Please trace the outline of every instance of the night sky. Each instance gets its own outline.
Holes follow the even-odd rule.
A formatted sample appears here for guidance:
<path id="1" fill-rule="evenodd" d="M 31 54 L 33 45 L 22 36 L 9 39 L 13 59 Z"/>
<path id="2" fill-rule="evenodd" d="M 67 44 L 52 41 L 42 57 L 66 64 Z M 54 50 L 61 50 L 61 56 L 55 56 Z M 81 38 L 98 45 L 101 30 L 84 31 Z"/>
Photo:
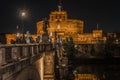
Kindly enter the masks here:
<path id="1" fill-rule="evenodd" d="M 120 30 L 120 5 L 118 0 L 110 0 L 112 1 L 106 0 L 93 0 L 95 1 L 87 0 L 62 0 L 62 2 L 63 10 L 67 11 L 68 15 L 68 18 L 77 19 L 83 20 L 84 22 L 85 31 L 87 32 L 91 32 L 93 28 L 95 30 L 98 23 L 99 29 L 103 29 L 106 32 L 119 32 Z M 46 17 L 48 18 L 51 11 L 53 11 L 57 10 L 57 6 L 59 2 L 59 0 L 1 0 L 0 5 L 0 33 L 16 33 L 16 26 L 18 25 L 20 30 L 22 24 L 22 20 L 20 16 L 19 15 L 20 11 L 24 9 L 25 10 L 27 11 L 27 16 L 24 20 L 23 22 L 24 24 L 24 30 L 26 31 L 30 31 L 30 33 L 36 33 L 36 22 L 40 20 L 41 20 Z"/>

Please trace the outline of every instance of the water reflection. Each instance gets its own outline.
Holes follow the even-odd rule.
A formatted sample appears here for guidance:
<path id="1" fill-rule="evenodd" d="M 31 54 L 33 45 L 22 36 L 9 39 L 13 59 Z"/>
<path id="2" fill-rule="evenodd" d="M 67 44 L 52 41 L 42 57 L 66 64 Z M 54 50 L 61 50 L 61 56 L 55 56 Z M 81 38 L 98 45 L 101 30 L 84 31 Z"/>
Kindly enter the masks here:
<path id="1" fill-rule="evenodd" d="M 84 78 L 88 78 L 94 80 L 92 79 L 99 80 L 120 80 L 120 76 L 119 78 L 120 74 L 120 65 L 101 65 L 97 64 L 99 65 L 83 65 L 76 67 L 74 71 L 76 72 L 75 75 L 76 80 L 79 80 L 80 78 L 80 80 Z"/>

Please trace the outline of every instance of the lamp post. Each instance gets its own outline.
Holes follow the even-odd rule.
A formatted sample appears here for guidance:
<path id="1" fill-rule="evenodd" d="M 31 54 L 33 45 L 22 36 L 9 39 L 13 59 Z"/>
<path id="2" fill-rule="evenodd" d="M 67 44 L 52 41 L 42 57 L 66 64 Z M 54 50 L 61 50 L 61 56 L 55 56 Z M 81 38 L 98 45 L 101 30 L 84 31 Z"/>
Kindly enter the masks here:
<path id="1" fill-rule="evenodd" d="M 21 11 L 21 15 L 22 25 L 22 37 L 24 37 L 24 19 L 26 16 L 26 12 L 25 11 Z"/>

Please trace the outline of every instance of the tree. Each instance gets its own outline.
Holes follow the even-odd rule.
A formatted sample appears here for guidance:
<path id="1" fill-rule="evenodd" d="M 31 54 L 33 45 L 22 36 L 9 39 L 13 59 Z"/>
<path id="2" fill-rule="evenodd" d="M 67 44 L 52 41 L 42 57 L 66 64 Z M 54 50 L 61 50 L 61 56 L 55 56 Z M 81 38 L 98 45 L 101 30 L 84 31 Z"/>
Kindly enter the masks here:
<path id="1" fill-rule="evenodd" d="M 109 58 L 113 57 L 114 53 L 114 51 L 115 47 L 116 47 L 114 43 L 113 43 L 115 39 L 110 37 L 109 37 L 106 42 L 104 50 L 105 54 L 105 57 Z"/>
<path id="2" fill-rule="evenodd" d="M 76 51 L 74 47 L 74 45 L 73 38 L 71 37 L 69 38 L 65 38 L 67 39 L 63 42 L 63 46 L 67 54 L 68 59 L 74 59 L 75 55 L 75 51 Z"/>

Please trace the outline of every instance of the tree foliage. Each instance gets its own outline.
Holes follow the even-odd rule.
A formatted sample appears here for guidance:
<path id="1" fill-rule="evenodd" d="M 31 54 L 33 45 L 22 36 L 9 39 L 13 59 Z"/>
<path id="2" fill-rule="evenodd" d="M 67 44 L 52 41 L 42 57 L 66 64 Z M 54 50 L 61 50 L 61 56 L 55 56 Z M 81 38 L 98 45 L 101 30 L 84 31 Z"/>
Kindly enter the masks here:
<path id="1" fill-rule="evenodd" d="M 110 58 L 114 56 L 114 50 L 116 47 L 116 45 L 114 43 L 115 39 L 113 38 L 111 38 L 109 37 L 106 42 L 104 50 L 105 54 L 105 57 Z"/>
<path id="2" fill-rule="evenodd" d="M 71 36 L 70 38 L 66 38 L 66 39 L 63 43 L 64 48 L 67 54 L 68 59 L 74 59 L 75 54 L 75 50 L 74 46 L 73 39 Z"/>

